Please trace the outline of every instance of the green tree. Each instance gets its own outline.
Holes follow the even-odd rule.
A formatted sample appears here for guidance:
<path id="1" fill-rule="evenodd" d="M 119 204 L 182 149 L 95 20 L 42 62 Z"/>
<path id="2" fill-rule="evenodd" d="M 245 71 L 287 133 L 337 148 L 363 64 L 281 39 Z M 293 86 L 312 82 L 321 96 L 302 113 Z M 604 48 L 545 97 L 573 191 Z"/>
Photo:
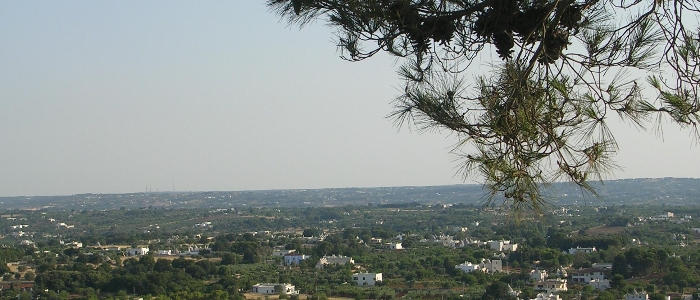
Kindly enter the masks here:
<path id="1" fill-rule="evenodd" d="M 589 181 L 599 179 L 617 166 L 611 158 L 619 150 L 615 138 L 607 127 L 608 120 L 615 115 L 644 129 L 653 120 L 665 118 L 683 127 L 695 129 L 700 121 L 699 78 L 700 42 L 694 21 L 700 16 L 700 8 L 695 0 L 643 0 L 628 2 L 620 0 L 367 0 L 267 0 L 268 7 L 293 24 L 306 24 L 323 17 L 337 32 L 338 47 L 346 60 L 359 61 L 384 51 L 404 61 L 398 71 L 405 84 L 395 102 L 396 109 L 391 115 L 399 125 L 409 123 L 426 130 L 440 129 L 455 133 L 459 141 L 454 151 L 463 161 L 465 176 L 474 173 L 481 175 L 492 196 L 503 195 L 506 203 L 538 209 L 544 201 L 541 186 L 557 180 L 568 180 L 594 193 Z M 491 50 L 502 59 L 490 68 L 468 68 L 475 58 L 488 56 Z M 639 71 L 656 71 L 667 70 L 666 78 L 651 76 L 647 80 L 629 79 L 623 75 Z M 476 149 L 467 153 L 462 146 L 470 144 Z M 651 94 L 641 92 L 646 87 L 656 92 Z"/>
<path id="2" fill-rule="evenodd" d="M 302 236 L 306 237 L 310 237 L 317 236 L 320 234 L 319 230 L 316 228 L 308 228 L 304 230 Z"/>
<path id="3" fill-rule="evenodd" d="M 28 281 L 32 281 L 34 280 L 36 276 L 34 272 L 29 271 L 24 274 L 24 279 Z"/>
<path id="4" fill-rule="evenodd" d="M 614 294 L 609 291 L 604 291 L 600 293 L 597 299 L 600 300 L 616 300 L 616 298 Z"/>
<path id="5" fill-rule="evenodd" d="M 499 281 L 495 281 L 487 286 L 485 291 L 481 298 L 483 300 L 514 300 L 517 298 L 509 293 L 509 287 L 506 283 Z"/>
<path id="6" fill-rule="evenodd" d="M 625 285 L 624 277 L 620 274 L 615 274 L 611 280 L 610 279 L 610 284 L 611 288 L 619 290 L 622 290 L 626 284 Z"/>
<path id="7" fill-rule="evenodd" d="M 30 300 L 32 299 L 32 295 L 28 292 L 22 292 L 22 293 L 18 295 L 18 299 L 23 300 Z"/>
<path id="8" fill-rule="evenodd" d="M 624 254 L 618 254 L 614 259 L 612 265 L 612 274 L 618 274 L 622 276 L 625 278 L 627 277 L 629 272 L 628 267 L 628 263 Z"/>
<path id="9" fill-rule="evenodd" d="M 653 293 L 649 295 L 649 300 L 662 300 L 666 299 L 665 295 L 658 293 Z"/>
<path id="10" fill-rule="evenodd" d="M 235 265 L 238 260 L 237 255 L 233 253 L 227 252 L 222 255 L 221 265 Z"/>

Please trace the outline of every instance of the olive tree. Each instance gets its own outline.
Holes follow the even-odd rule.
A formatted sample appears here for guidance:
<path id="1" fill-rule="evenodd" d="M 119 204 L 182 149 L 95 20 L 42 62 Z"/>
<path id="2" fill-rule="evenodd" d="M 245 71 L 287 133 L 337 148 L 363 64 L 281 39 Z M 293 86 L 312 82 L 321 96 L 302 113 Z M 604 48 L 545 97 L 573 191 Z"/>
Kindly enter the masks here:
<path id="1" fill-rule="evenodd" d="M 405 85 L 395 100 L 395 111 L 389 115 L 400 125 L 406 124 L 425 130 L 447 130 L 459 138 L 453 152 L 461 158 L 463 176 L 481 175 L 490 192 L 489 200 L 504 199 L 503 204 L 538 209 L 546 202 L 544 187 L 555 181 L 570 181 L 595 194 L 589 182 L 599 180 L 617 167 L 613 158 L 619 147 L 607 124 L 613 118 L 629 122 L 644 130 L 669 121 L 690 130 L 698 137 L 697 125 L 700 120 L 698 95 L 700 53 L 699 2 L 695 0 L 267 0 L 268 7 L 291 24 L 304 25 L 321 18 L 336 30 L 338 46 L 344 59 L 359 62 L 383 51 L 395 56 L 403 62 L 397 70 Z M 486 68 L 470 66 L 476 59 L 495 53 L 499 57 Z"/>

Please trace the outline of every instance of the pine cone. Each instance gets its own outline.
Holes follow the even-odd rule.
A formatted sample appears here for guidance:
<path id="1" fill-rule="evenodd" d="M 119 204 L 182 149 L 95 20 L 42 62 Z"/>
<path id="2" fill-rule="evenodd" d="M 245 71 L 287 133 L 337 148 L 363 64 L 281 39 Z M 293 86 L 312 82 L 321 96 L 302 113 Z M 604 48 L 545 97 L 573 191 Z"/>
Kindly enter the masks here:
<path id="1" fill-rule="evenodd" d="M 514 47 L 514 40 L 511 34 L 507 32 L 503 31 L 498 32 L 493 34 L 493 43 L 497 49 L 496 53 L 497 52 L 502 59 L 508 59 L 512 57 L 512 52 L 513 52 L 512 48 Z"/>

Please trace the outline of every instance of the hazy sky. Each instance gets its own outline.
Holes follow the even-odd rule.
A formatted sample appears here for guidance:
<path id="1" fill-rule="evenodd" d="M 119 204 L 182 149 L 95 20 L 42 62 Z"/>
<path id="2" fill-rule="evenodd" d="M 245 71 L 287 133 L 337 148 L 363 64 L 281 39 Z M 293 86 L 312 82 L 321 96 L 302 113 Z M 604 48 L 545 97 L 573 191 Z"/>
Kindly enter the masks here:
<path id="1" fill-rule="evenodd" d="M 0 9 L 0 196 L 138 192 L 149 190 L 232 190 L 456 184 L 463 182 L 448 151 L 457 140 L 445 133 L 421 133 L 398 127 L 384 117 L 392 111 L 391 101 L 397 93 L 396 61 L 386 55 L 355 64 L 339 59 L 331 29 L 319 23 L 305 28 L 289 27 L 266 9 L 262 1 L 4 1 Z M 643 177 L 700 177 L 700 147 L 693 146 L 689 134 L 667 126 L 664 139 L 623 124 L 614 128 L 622 148 L 616 160 L 624 168 L 609 179 Z"/>

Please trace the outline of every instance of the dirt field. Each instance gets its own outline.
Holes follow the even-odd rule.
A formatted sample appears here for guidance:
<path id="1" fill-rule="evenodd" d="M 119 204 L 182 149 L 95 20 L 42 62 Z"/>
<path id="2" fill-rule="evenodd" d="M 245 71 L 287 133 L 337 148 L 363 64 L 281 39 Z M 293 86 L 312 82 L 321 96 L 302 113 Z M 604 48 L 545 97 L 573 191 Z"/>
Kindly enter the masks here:
<path id="1" fill-rule="evenodd" d="M 586 234 L 589 235 L 604 235 L 617 234 L 625 230 L 627 228 L 625 227 L 616 227 L 601 226 L 597 227 L 594 227 L 587 230 L 586 229 Z"/>

